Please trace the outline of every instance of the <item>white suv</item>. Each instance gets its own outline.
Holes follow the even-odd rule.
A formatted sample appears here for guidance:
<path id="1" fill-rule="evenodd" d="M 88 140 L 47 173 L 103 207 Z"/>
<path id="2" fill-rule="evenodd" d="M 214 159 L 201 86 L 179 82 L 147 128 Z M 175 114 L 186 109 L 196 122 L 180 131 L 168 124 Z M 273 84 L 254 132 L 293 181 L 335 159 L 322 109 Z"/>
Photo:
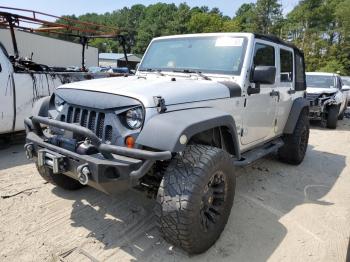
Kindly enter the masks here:
<path id="1" fill-rule="evenodd" d="M 343 83 L 343 89 L 346 88 L 344 89 L 349 89 L 349 90 L 346 91 L 348 103 L 348 107 L 350 104 L 350 80 L 350 76 L 342 76 L 341 79 Z"/>
<path id="2" fill-rule="evenodd" d="M 281 161 L 296 165 L 301 163 L 306 153 L 309 135 L 309 103 L 304 97 L 306 88 L 303 55 L 296 47 L 273 37 L 247 33 L 216 33 L 208 34 L 182 35 L 156 38 L 150 44 L 135 76 L 72 83 L 59 87 L 52 96 L 39 101 L 32 117 L 26 120 L 27 134 L 26 154 L 36 162 L 39 173 L 46 180 L 65 189 L 73 190 L 88 185 L 110 194 L 117 194 L 131 188 L 146 190 L 157 200 L 156 213 L 162 234 L 169 241 L 191 253 L 200 253 L 205 251 L 218 239 L 228 219 L 233 202 L 235 189 L 235 166 L 245 166 L 276 150 Z"/>
<path id="3" fill-rule="evenodd" d="M 342 81 L 339 75 L 333 73 L 311 72 L 307 72 L 306 75 L 307 89 L 307 93 L 306 97 L 310 103 L 310 115 L 309 113 L 310 120 L 320 120 L 325 123 L 328 128 L 334 129 L 336 128 L 338 119 L 342 120 L 344 116 L 344 113 L 347 107 L 347 93 L 343 93 L 349 91 L 349 88 L 343 85 Z"/>

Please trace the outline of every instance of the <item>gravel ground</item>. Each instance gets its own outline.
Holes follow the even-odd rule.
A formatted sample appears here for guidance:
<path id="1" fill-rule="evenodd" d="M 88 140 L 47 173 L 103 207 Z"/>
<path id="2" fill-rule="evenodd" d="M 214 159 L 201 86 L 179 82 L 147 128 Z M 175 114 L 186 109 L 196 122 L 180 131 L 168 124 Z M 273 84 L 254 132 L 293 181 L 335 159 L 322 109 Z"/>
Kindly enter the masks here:
<path id="1" fill-rule="evenodd" d="M 273 155 L 260 160 L 250 167 L 235 170 L 238 177 L 235 203 L 225 230 L 215 245 L 204 254 L 191 257 L 164 241 L 157 232 L 152 211 L 154 201 L 145 198 L 141 193 L 131 191 L 119 197 L 112 198 L 91 188 L 86 188 L 73 192 L 67 192 L 44 182 L 37 173 L 34 165 L 25 159 L 22 142 L 0 151 L 0 261 L 267 261 L 346 261 L 350 231 L 350 131 L 350 118 L 339 122 L 338 130 L 329 130 L 313 125 L 311 132 L 310 142 L 306 158 L 300 166 L 291 166 L 279 163 Z"/>

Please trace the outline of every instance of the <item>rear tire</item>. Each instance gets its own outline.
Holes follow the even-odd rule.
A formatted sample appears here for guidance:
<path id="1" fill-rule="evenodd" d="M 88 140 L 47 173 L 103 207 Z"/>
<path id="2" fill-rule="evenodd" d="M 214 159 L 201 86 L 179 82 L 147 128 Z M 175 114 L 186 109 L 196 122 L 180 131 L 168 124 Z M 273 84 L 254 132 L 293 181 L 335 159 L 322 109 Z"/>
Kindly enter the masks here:
<path id="1" fill-rule="evenodd" d="M 297 122 L 293 134 L 285 134 L 283 138 L 284 142 L 284 146 L 279 149 L 278 152 L 279 159 L 283 162 L 294 165 L 299 165 L 304 159 L 308 144 L 309 136 L 309 122 L 308 115 L 306 110 L 301 112 L 301 113 Z"/>
<path id="2" fill-rule="evenodd" d="M 339 109 L 339 107 L 333 105 L 328 108 L 327 121 L 327 127 L 330 129 L 336 129 L 337 125 Z"/>
<path id="3" fill-rule="evenodd" d="M 78 181 L 63 174 L 54 174 L 52 170 L 50 168 L 46 167 L 39 167 L 36 162 L 36 167 L 39 173 L 44 180 L 63 189 L 68 190 L 77 190 L 83 187 L 85 186 L 81 184 Z"/>
<path id="4" fill-rule="evenodd" d="M 159 188 L 157 198 L 157 204 L 155 209 L 159 224 L 160 231 L 165 239 L 171 243 L 185 250 L 190 254 L 198 254 L 203 252 L 210 248 L 218 239 L 226 224 L 233 204 L 235 188 L 235 177 L 233 164 L 233 160 L 229 154 L 222 150 L 214 147 L 199 145 L 190 145 L 184 151 L 182 157 L 178 155 L 172 160 L 166 171 Z"/>

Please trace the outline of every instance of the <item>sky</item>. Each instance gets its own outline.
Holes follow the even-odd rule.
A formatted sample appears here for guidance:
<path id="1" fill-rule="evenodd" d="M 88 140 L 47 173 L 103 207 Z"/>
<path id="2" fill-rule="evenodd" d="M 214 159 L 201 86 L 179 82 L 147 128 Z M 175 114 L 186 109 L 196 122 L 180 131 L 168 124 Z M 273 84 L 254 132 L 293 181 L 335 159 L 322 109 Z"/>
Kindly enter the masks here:
<path id="1" fill-rule="evenodd" d="M 79 15 L 87 13 L 101 13 L 110 12 L 117 9 L 120 9 L 126 6 L 129 7 L 135 4 L 140 4 L 147 5 L 159 2 L 172 3 L 178 4 L 184 2 L 191 6 L 201 6 L 205 5 L 210 8 L 217 7 L 226 15 L 232 17 L 237 9 L 244 3 L 255 2 L 254 0 L 243 1 L 241 0 L 220 0 L 216 1 L 212 0 L 173 0 L 169 1 L 161 0 L 135 0 L 70 0 L 0 0 L 0 6 L 4 6 L 28 9 L 39 11 L 59 16 L 64 15 L 70 15 L 72 14 Z M 288 12 L 297 4 L 299 0 L 280 0 L 283 6 L 284 13 Z"/>

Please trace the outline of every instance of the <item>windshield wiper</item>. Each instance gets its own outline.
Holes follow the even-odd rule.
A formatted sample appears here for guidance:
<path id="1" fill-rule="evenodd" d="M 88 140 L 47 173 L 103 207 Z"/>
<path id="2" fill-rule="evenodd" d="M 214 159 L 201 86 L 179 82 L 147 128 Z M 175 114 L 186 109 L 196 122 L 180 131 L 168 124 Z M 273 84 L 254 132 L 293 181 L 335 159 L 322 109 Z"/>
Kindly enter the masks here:
<path id="1" fill-rule="evenodd" d="M 192 70 L 184 69 L 182 70 L 173 70 L 173 72 L 177 73 L 181 73 L 196 74 L 206 80 L 210 80 L 212 79 L 207 76 L 203 74 L 201 74 L 203 73 L 197 70 Z"/>
<path id="2" fill-rule="evenodd" d="M 164 76 L 164 75 L 160 69 L 159 69 L 148 68 L 144 69 L 138 71 L 145 72 L 155 72 L 159 74 L 160 76 Z"/>

